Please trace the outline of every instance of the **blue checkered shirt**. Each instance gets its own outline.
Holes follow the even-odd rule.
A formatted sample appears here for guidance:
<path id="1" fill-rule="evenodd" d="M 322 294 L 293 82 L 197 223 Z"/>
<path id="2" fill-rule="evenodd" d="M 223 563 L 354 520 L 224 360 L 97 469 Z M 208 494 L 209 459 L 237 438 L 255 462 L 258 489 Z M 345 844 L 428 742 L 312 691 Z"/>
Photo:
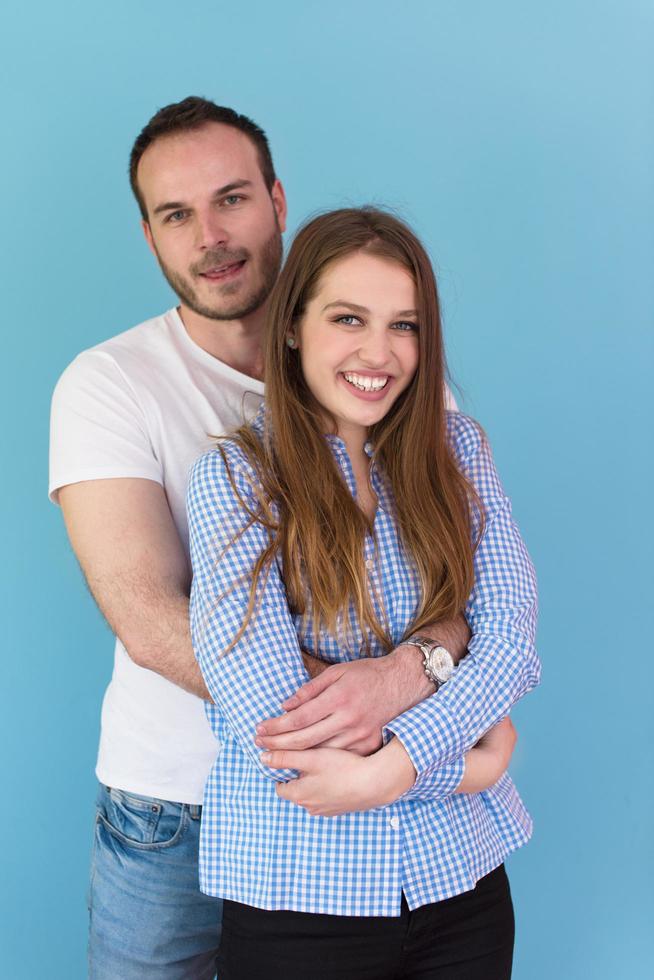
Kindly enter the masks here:
<path id="1" fill-rule="evenodd" d="M 200 881 L 203 892 L 256 907 L 342 915 L 399 916 L 403 891 L 410 909 L 467 891 L 531 836 L 531 820 L 507 773 L 488 791 L 469 795 L 453 793 L 464 772 L 463 754 L 539 680 L 539 667 L 534 645 L 537 600 L 534 571 L 497 475 L 488 444 L 470 418 L 448 412 L 448 436 L 461 469 L 475 484 L 485 507 L 486 527 L 475 557 L 475 584 L 465 612 L 472 632 L 468 654 L 442 689 L 390 722 L 383 735 L 400 739 L 418 773 L 414 786 L 390 806 L 333 817 L 311 816 L 302 808 L 275 795 L 275 782 L 296 777 L 294 770 L 274 770 L 263 765 L 254 742 L 256 724 L 281 712 L 280 704 L 308 680 L 299 645 L 300 620 L 289 611 L 280 565 L 274 562 L 245 634 L 225 656 L 221 656 L 243 623 L 254 563 L 268 542 L 266 529 L 257 521 L 250 525 L 218 450 L 202 455 L 192 470 L 188 495 L 189 529 L 194 576 L 191 599 L 191 629 L 196 656 L 215 705 L 207 705 L 208 718 L 221 747 L 206 786 L 200 845 Z M 371 480 L 378 499 L 373 538 L 366 542 L 366 562 L 375 590 L 382 598 L 393 643 L 400 643 L 419 606 L 420 589 L 415 567 L 401 544 L 389 488 L 373 462 Z M 237 491 L 256 512 L 255 473 L 233 441 L 224 444 Z M 354 629 L 354 649 L 323 634 L 315 651 L 310 633 L 301 637 L 306 650 L 334 663 L 357 658 L 362 635 Z M 337 463 L 354 495 L 355 481 L 347 451 L 339 438 L 328 436 Z M 263 409 L 253 424 L 260 435 L 264 425 Z M 373 645 L 372 656 L 382 656 L 381 647 Z"/>

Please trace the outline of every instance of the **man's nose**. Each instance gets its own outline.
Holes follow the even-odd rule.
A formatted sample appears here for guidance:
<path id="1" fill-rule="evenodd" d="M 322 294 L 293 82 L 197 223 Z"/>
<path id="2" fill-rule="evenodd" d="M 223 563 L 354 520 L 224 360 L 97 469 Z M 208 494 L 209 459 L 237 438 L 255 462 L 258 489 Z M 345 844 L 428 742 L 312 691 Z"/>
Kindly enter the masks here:
<path id="1" fill-rule="evenodd" d="M 225 224 L 221 219 L 221 216 L 214 211 L 202 215 L 198 215 L 196 229 L 197 227 L 196 244 L 201 249 L 210 249 L 218 247 L 222 247 L 227 244 L 229 237 Z"/>

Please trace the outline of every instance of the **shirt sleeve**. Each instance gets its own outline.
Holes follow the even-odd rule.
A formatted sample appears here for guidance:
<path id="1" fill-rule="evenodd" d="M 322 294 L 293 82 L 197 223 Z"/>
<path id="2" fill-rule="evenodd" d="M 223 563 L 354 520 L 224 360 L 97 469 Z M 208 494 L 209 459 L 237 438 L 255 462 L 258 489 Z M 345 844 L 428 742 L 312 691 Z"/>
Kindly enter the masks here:
<path id="1" fill-rule="evenodd" d="M 281 704 L 310 679 L 302 660 L 301 652 L 279 568 L 275 560 L 260 576 L 253 613 L 242 637 L 228 650 L 244 621 L 250 598 L 250 589 L 256 563 L 269 542 L 268 531 L 260 521 L 251 519 L 239 497 L 251 512 L 256 512 L 257 505 L 252 486 L 254 478 L 237 450 L 225 442 L 226 451 L 230 453 L 229 469 L 218 450 L 203 455 L 192 469 L 187 498 L 191 556 L 194 576 L 191 594 L 190 612 L 193 647 L 207 687 L 223 718 L 243 750 L 263 775 L 276 781 L 285 781 L 297 775 L 295 770 L 273 770 L 260 763 L 261 750 L 254 743 L 256 724 L 281 713 Z"/>
<path id="2" fill-rule="evenodd" d="M 58 489 L 68 484 L 89 480 L 132 477 L 150 479 L 163 485 L 162 468 L 153 448 L 143 410 L 132 388 L 112 356 L 102 351 L 91 350 L 82 353 L 68 366 L 57 383 L 52 400 L 50 430 L 50 461 L 49 494 L 54 503 L 58 502 Z"/>
<path id="3" fill-rule="evenodd" d="M 460 662 L 450 680 L 433 695 L 399 716 L 386 726 L 386 731 L 399 738 L 410 757 L 417 772 L 416 782 L 405 798 L 430 798 L 433 790 L 439 791 L 444 775 L 442 767 L 463 762 L 462 756 L 498 721 L 507 715 L 513 704 L 540 681 L 540 667 L 535 648 L 537 594 L 534 568 L 511 513 L 511 505 L 502 488 L 488 443 L 470 419 L 458 415 L 451 417 L 461 469 L 474 485 L 481 499 L 485 515 L 485 528 L 474 557 L 474 585 L 465 611 L 472 635 L 467 656 Z"/>
<path id="4" fill-rule="evenodd" d="M 416 780 L 410 789 L 399 798 L 425 801 L 433 801 L 442 800 L 454 794 L 465 774 L 465 759 L 462 755 L 452 761 L 442 765 L 435 765 L 427 766 L 423 772 L 418 774 Z M 416 761 L 411 756 L 414 767 Z"/>

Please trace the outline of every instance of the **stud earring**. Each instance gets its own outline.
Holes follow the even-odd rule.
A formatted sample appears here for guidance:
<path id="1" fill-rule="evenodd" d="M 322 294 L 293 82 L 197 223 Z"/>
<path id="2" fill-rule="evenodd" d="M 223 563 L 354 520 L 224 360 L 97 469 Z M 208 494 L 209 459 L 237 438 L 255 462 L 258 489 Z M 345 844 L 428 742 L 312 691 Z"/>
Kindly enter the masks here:
<path id="1" fill-rule="evenodd" d="M 294 349 L 296 348 L 296 339 L 292 336 L 288 336 L 286 339 L 286 343 L 289 348 Z"/>

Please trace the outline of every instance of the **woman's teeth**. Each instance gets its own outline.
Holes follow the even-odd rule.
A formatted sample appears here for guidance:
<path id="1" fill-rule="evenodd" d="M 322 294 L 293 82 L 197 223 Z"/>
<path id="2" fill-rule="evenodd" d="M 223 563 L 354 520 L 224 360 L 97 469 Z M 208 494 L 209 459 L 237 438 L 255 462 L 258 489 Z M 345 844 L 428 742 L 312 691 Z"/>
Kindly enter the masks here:
<path id="1" fill-rule="evenodd" d="M 389 379 L 389 376 L 375 377 L 368 377 L 352 373 L 344 373 L 343 376 L 347 382 L 351 384 L 360 390 L 365 391 L 378 391 L 385 387 Z"/>

